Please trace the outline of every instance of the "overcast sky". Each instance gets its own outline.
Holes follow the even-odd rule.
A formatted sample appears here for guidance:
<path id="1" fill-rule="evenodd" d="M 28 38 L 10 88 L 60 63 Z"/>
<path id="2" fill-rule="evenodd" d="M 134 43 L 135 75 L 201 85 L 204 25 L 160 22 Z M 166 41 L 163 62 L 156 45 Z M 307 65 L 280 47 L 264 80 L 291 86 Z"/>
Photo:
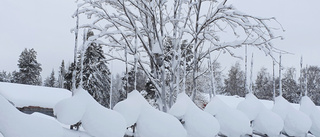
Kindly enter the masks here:
<path id="1" fill-rule="evenodd" d="M 72 0 L 1 0 L 0 9 L 0 71 L 4 70 L 11 72 L 14 70 L 18 70 L 17 63 L 20 53 L 26 48 L 33 48 L 38 52 L 37 61 L 42 64 L 42 74 L 44 80 L 49 75 L 53 68 L 57 72 L 62 60 L 67 63 L 73 60 L 74 34 L 69 31 L 74 26 L 75 21 L 71 16 L 76 8 L 76 3 Z M 233 5 L 240 11 L 257 16 L 266 17 L 276 17 L 286 31 L 279 34 L 284 36 L 285 40 L 277 40 L 272 43 L 278 48 L 293 53 L 293 55 L 283 55 L 284 67 L 295 67 L 299 70 L 300 57 L 303 56 L 304 64 L 315 65 L 320 66 L 320 47 L 319 43 L 320 37 L 320 1 L 318 0 L 229 0 L 228 3 Z M 258 71 L 262 66 L 267 67 L 271 73 L 272 62 L 270 58 L 265 56 L 262 52 L 249 47 L 249 53 L 254 52 L 255 59 L 254 60 L 254 72 Z M 244 62 L 238 59 L 231 58 L 226 55 L 222 55 L 219 61 L 226 70 L 237 61 Z M 123 66 L 115 64 L 113 67 L 116 73 L 119 73 Z M 239 49 L 235 51 L 240 55 L 244 53 L 244 49 Z"/>

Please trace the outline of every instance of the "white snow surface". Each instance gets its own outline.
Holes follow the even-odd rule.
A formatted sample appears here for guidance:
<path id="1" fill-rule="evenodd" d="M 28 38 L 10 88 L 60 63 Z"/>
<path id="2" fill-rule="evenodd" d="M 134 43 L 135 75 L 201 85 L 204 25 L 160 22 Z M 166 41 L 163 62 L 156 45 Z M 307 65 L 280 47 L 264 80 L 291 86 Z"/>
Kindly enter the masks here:
<path id="1" fill-rule="evenodd" d="M 184 126 L 188 133 L 188 137 L 211 137 L 217 135 L 220 130 L 220 125 L 217 120 L 217 119 L 208 113 L 203 111 L 195 105 L 189 97 L 184 93 L 180 93 L 177 97 L 176 103 L 172 106 L 168 113 L 172 115 L 185 122 Z"/>
<path id="2" fill-rule="evenodd" d="M 36 86 L 27 85 L 10 83 L 0 82 L 0 94 L 4 97 L 11 102 L 12 102 L 15 107 L 20 107 L 37 106 L 45 108 L 53 108 L 55 104 L 64 99 L 67 98 L 71 97 L 71 92 L 65 89 Z"/>
<path id="3" fill-rule="evenodd" d="M 82 122 L 82 125 L 86 132 L 91 135 L 97 137 L 103 137 L 107 136 L 116 137 L 123 137 L 125 133 L 126 129 L 126 124 L 125 120 L 120 113 L 106 108 L 102 106 L 92 98 L 92 97 L 85 89 L 79 88 L 74 91 L 74 95 L 70 98 L 63 100 L 56 105 L 54 109 L 54 113 L 59 121 L 62 123 L 67 124 L 73 123 L 74 124 L 80 121 Z"/>
<path id="4" fill-rule="evenodd" d="M 239 103 L 237 109 L 245 113 L 252 122 L 253 120 L 253 130 L 259 133 L 266 134 L 271 137 L 275 137 L 279 135 L 282 130 L 284 126 L 284 123 L 280 116 L 279 116 L 273 112 L 267 109 L 263 103 L 254 95 L 252 93 L 248 93 L 250 94 L 247 94 L 245 100 Z"/>
<path id="5" fill-rule="evenodd" d="M 250 126 L 250 121 L 248 117 L 242 112 L 234 108 L 229 107 L 229 106 L 222 101 L 218 96 L 214 96 L 211 100 L 207 105 L 205 109 L 205 111 L 210 113 L 211 114 L 216 117 L 220 124 L 221 129 L 220 130 L 221 134 L 225 135 L 229 137 L 239 137 L 248 134 L 252 134 L 252 129 Z"/>
<path id="6" fill-rule="evenodd" d="M 305 114 L 309 116 L 312 122 L 312 125 L 310 131 L 312 134 L 318 137 L 320 136 L 320 112 L 319 107 L 318 109 L 314 103 L 313 103 L 309 97 L 305 96 L 301 98 L 300 105 L 300 111 L 304 112 Z"/>
<path id="7" fill-rule="evenodd" d="M 187 137 L 187 133 L 186 131 L 181 124 L 178 119 L 177 119 L 171 115 L 168 114 L 160 111 L 152 107 L 142 96 L 136 89 L 128 94 L 128 98 L 127 99 L 120 102 L 114 107 L 114 111 L 115 110 L 122 114 L 128 122 L 127 126 L 131 126 L 135 123 L 137 124 L 136 129 L 138 136 L 143 137 Z"/>
<path id="8" fill-rule="evenodd" d="M 267 109 L 263 109 L 254 120 L 253 123 L 253 130 L 259 133 L 266 134 L 270 137 L 278 137 L 278 136 L 283 129 L 284 125 L 284 123 L 281 117 L 275 113 Z"/>
<path id="9" fill-rule="evenodd" d="M 272 111 L 278 114 L 284 121 L 284 130 L 288 135 L 292 136 L 303 137 L 310 130 L 312 123 L 311 119 L 305 114 L 292 107 L 292 105 L 286 100 L 282 97 L 280 96 L 275 98 L 275 103 L 273 108 Z"/>
<path id="10" fill-rule="evenodd" d="M 1 95 L 0 96 L 0 132 L 6 137 L 63 137 L 64 132 L 62 126 L 61 128 L 60 124 L 54 121 L 48 119 L 35 116 L 31 115 L 25 114 L 19 111 L 11 104 Z"/>
<path id="11" fill-rule="evenodd" d="M 250 121 L 254 120 L 262 110 L 266 109 L 266 107 L 260 102 L 256 96 L 251 93 L 250 93 L 246 95 L 245 100 L 244 100 L 238 104 L 237 109 L 241 111 L 247 115 Z"/>

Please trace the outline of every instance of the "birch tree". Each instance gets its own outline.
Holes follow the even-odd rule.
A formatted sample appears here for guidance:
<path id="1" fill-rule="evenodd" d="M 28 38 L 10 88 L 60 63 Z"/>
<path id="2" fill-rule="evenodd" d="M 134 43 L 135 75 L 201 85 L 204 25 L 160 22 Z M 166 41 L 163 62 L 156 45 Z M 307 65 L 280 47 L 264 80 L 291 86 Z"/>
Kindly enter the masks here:
<path id="1" fill-rule="evenodd" d="M 252 16 L 239 11 L 225 0 L 177 0 L 173 1 L 151 0 L 108 0 L 104 1 L 86 0 L 79 0 L 78 3 L 79 12 L 75 12 L 87 16 L 89 23 L 80 25 L 80 28 L 88 28 L 95 31 L 95 35 L 90 39 L 97 41 L 106 46 L 115 50 L 121 50 L 128 49 L 128 56 L 134 56 L 137 48 L 140 57 L 137 61 L 138 68 L 143 70 L 156 89 L 156 94 L 160 99 L 159 105 L 161 110 L 166 111 L 168 108 L 166 94 L 173 95 L 179 92 L 180 72 L 182 65 L 180 65 L 182 52 L 181 47 L 183 40 L 187 40 L 186 47 L 192 47 L 193 56 L 192 63 L 192 76 L 193 80 L 192 99 L 195 99 L 197 92 L 197 83 L 196 79 L 202 74 L 197 73 L 201 66 L 206 64 L 205 61 L 208 54 L 217 51 L 224 51 L 232 56 L 236 56 L 232 51 L 233 48 L 238 48 L 244 45 L 257 47 L 267 54 L 272 56 L 274 49 L 271 41 L 280 37 L 273 34 L 275 28 L 278 28 L 282 26 L 270 26 L 269 22 L 278 22 L 273 18 L 264 18 Z M 165 42 L 168 38 L 172 38 L 172 48 L 170 53 L 165 53 Z M 164 58 L 166 54 L 172 54 L 173 57 L 170 61 L 169 70 L 164 67 Z M 171 74 L 170 79 L 171 90 L 167 93 L 167 85 L 165 82 L 167 74 Z M 126 60 L 123 56 L 115 56 L 108 54 L 111 59 Z M 128 61 L 129 66 L 136 63 Z M 172 100 L 172 96 L 168 100 Z"/>

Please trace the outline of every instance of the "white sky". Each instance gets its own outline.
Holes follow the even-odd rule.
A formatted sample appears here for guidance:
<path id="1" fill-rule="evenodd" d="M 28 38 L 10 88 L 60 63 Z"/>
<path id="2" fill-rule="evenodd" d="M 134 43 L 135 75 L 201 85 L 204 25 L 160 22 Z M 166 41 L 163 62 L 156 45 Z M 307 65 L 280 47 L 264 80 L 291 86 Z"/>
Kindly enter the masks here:
<path id="1" fill-rule="evenodd" d="M 74 26 L 75 21 L 71 16 L 76 8 L 76 3 L 72 0 L 2 0 L 0 6 L 0 71 L 4 70 L 11 72 L 14 70 L 18 70 L 17 63 L 20 53 L 26 48 L 33 48 L 38 52 L 37 61 L 42 64 L 42 76 L 44 80 L 49 75 L 53 68 L 57 72 L 63 58 L 66 63 L 71 62 L 73 58 L 74 36 L 69 30 Z M 276 17 L 286 31 L 280 34 L 286 38 L 280 42 L 280 40 L 274 41 L 276 47 L 295 54 L 283 56 L 283 66 L 288 67 L 294 66 L 299 70 L 300 57 L 303 56 L 304 60 L 304 64 L 315 65 L 320 66 L 320 47 L 319 43 L 320 35 L 320 15 L 319 0 L 229 0 L 228 3 L 233 5 L 240 11 L 250 14 L 263 17 Z M 264 65 L 271 72 L 272 62 L 269 58 L 264 56 L 263 52 L 249 48 L 249 53 L 251 57 L 252 49 L 255 53 L 254 68 L 254 74 Z M 228 57 L 227 55 L 222 55 L 218 62 L 222 62 L 222 67 L 228 70 L 229 66 L 240 60 Z M 113 70 L 118 73 L 124 70 L 123 65 L 113 64 Z M 236 53 L 243 55 L 245 49 L 237 49 Z"/>

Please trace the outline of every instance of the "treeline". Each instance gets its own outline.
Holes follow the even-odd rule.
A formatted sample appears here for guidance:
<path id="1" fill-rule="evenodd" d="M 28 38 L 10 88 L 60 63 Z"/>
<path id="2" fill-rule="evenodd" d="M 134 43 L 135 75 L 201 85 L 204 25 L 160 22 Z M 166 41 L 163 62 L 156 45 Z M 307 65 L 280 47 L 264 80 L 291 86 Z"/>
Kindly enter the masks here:
<path id="1" fill-rule="evenodd" d="M 111 73 L 109 69 L 103 53 L 102 46 L 92 43 L 86 51 L 84 55 L 83 70 L 83 86 L 101 105 L 108 107 L 113 106 L 118 102 L 126 98 L 126 93 L 136 89 L 143 92 L 142 93 L 148 101 L 156 106 L 157 97 L 154 85 L 152 83 L 141 69 L 137 69 L 137 73 L 133 67 L 128 71 L 128 83 L 125 74 L 126 73 L 114 75 L 112 82 L 112 94 L 110 94 L 111 87 Z M 78 63 L 76 68 L 75 68 L 73 63 L 65 67 L 65 62 L 62 61 L 58 71 L 58 78 L 55 77 L 55 72 L 53 69 L 51 74 L 42 82 L 40 72 L 42 71 L 41 64 L 37 62 L 36 57 L 37 52 L 33 49 L 25 49 L 21 54 L 18 63 L 19 71 L 8 72 L 4 71 L 0 72 L 0 82 L 7 82 L 34 85 L 40 85 L 50 87 L 63 88 L 71 90 L 72 86 L 72 74 L 74 69 L 76 69 L 76 85 L 78 86 L 80 81 L 80 55 L 78 55 Z M 298 103 L 301 96 L 305 94 L 308 90 L 308 96 L 318 105 L 320 105 L 320 100 L 318 99 L 320 96 L 320 67 L 316 66 L 311 66 L 307 68 L 302 68 L 301 73 L 294 68 L 286 68 L 282 76 L 282 85 L 283 95 L 289 102 Z M 199 85 L 197 88 L 198 92 L 208 93 L 215 89 L 218 94 L 231 95 L 237 95 L 243 97 L 250 89 L 245 87 L 245 82 L 246 80 L 244 70 L 241 69 L 240 63 L 236 63 L 232 66 L 226 75 L 222 74 L 220 63 L 216 62 L 212 66 L 212 70 L 214 74 L 214 87 L 210 82 L 210 73 L 207 68 L 200 68 L 199 72 L 203 75 L 197 79 Z M 260 99 L 273 100 L 273 78 L 266 68 L 262 67 L 258 72 L 254 81 L 248 80 L 254 94 Z M 187 93 L 191 94 L 192 84 L 192 80 L 191 75 L 187 75 L 186 86 Z M 197 99 L 197 104 L 205 103 L 202 94 L 198 94 Z M 276 93 L 279 93 L 279 76 L 275 80 L 275 87 Z M 166 84 L 170 85 L 170 80 L 168 77 Z M 136 88 L 134 85 L 136 81 Z M 110 99 L 110 95 L 113 97 Z"/>

